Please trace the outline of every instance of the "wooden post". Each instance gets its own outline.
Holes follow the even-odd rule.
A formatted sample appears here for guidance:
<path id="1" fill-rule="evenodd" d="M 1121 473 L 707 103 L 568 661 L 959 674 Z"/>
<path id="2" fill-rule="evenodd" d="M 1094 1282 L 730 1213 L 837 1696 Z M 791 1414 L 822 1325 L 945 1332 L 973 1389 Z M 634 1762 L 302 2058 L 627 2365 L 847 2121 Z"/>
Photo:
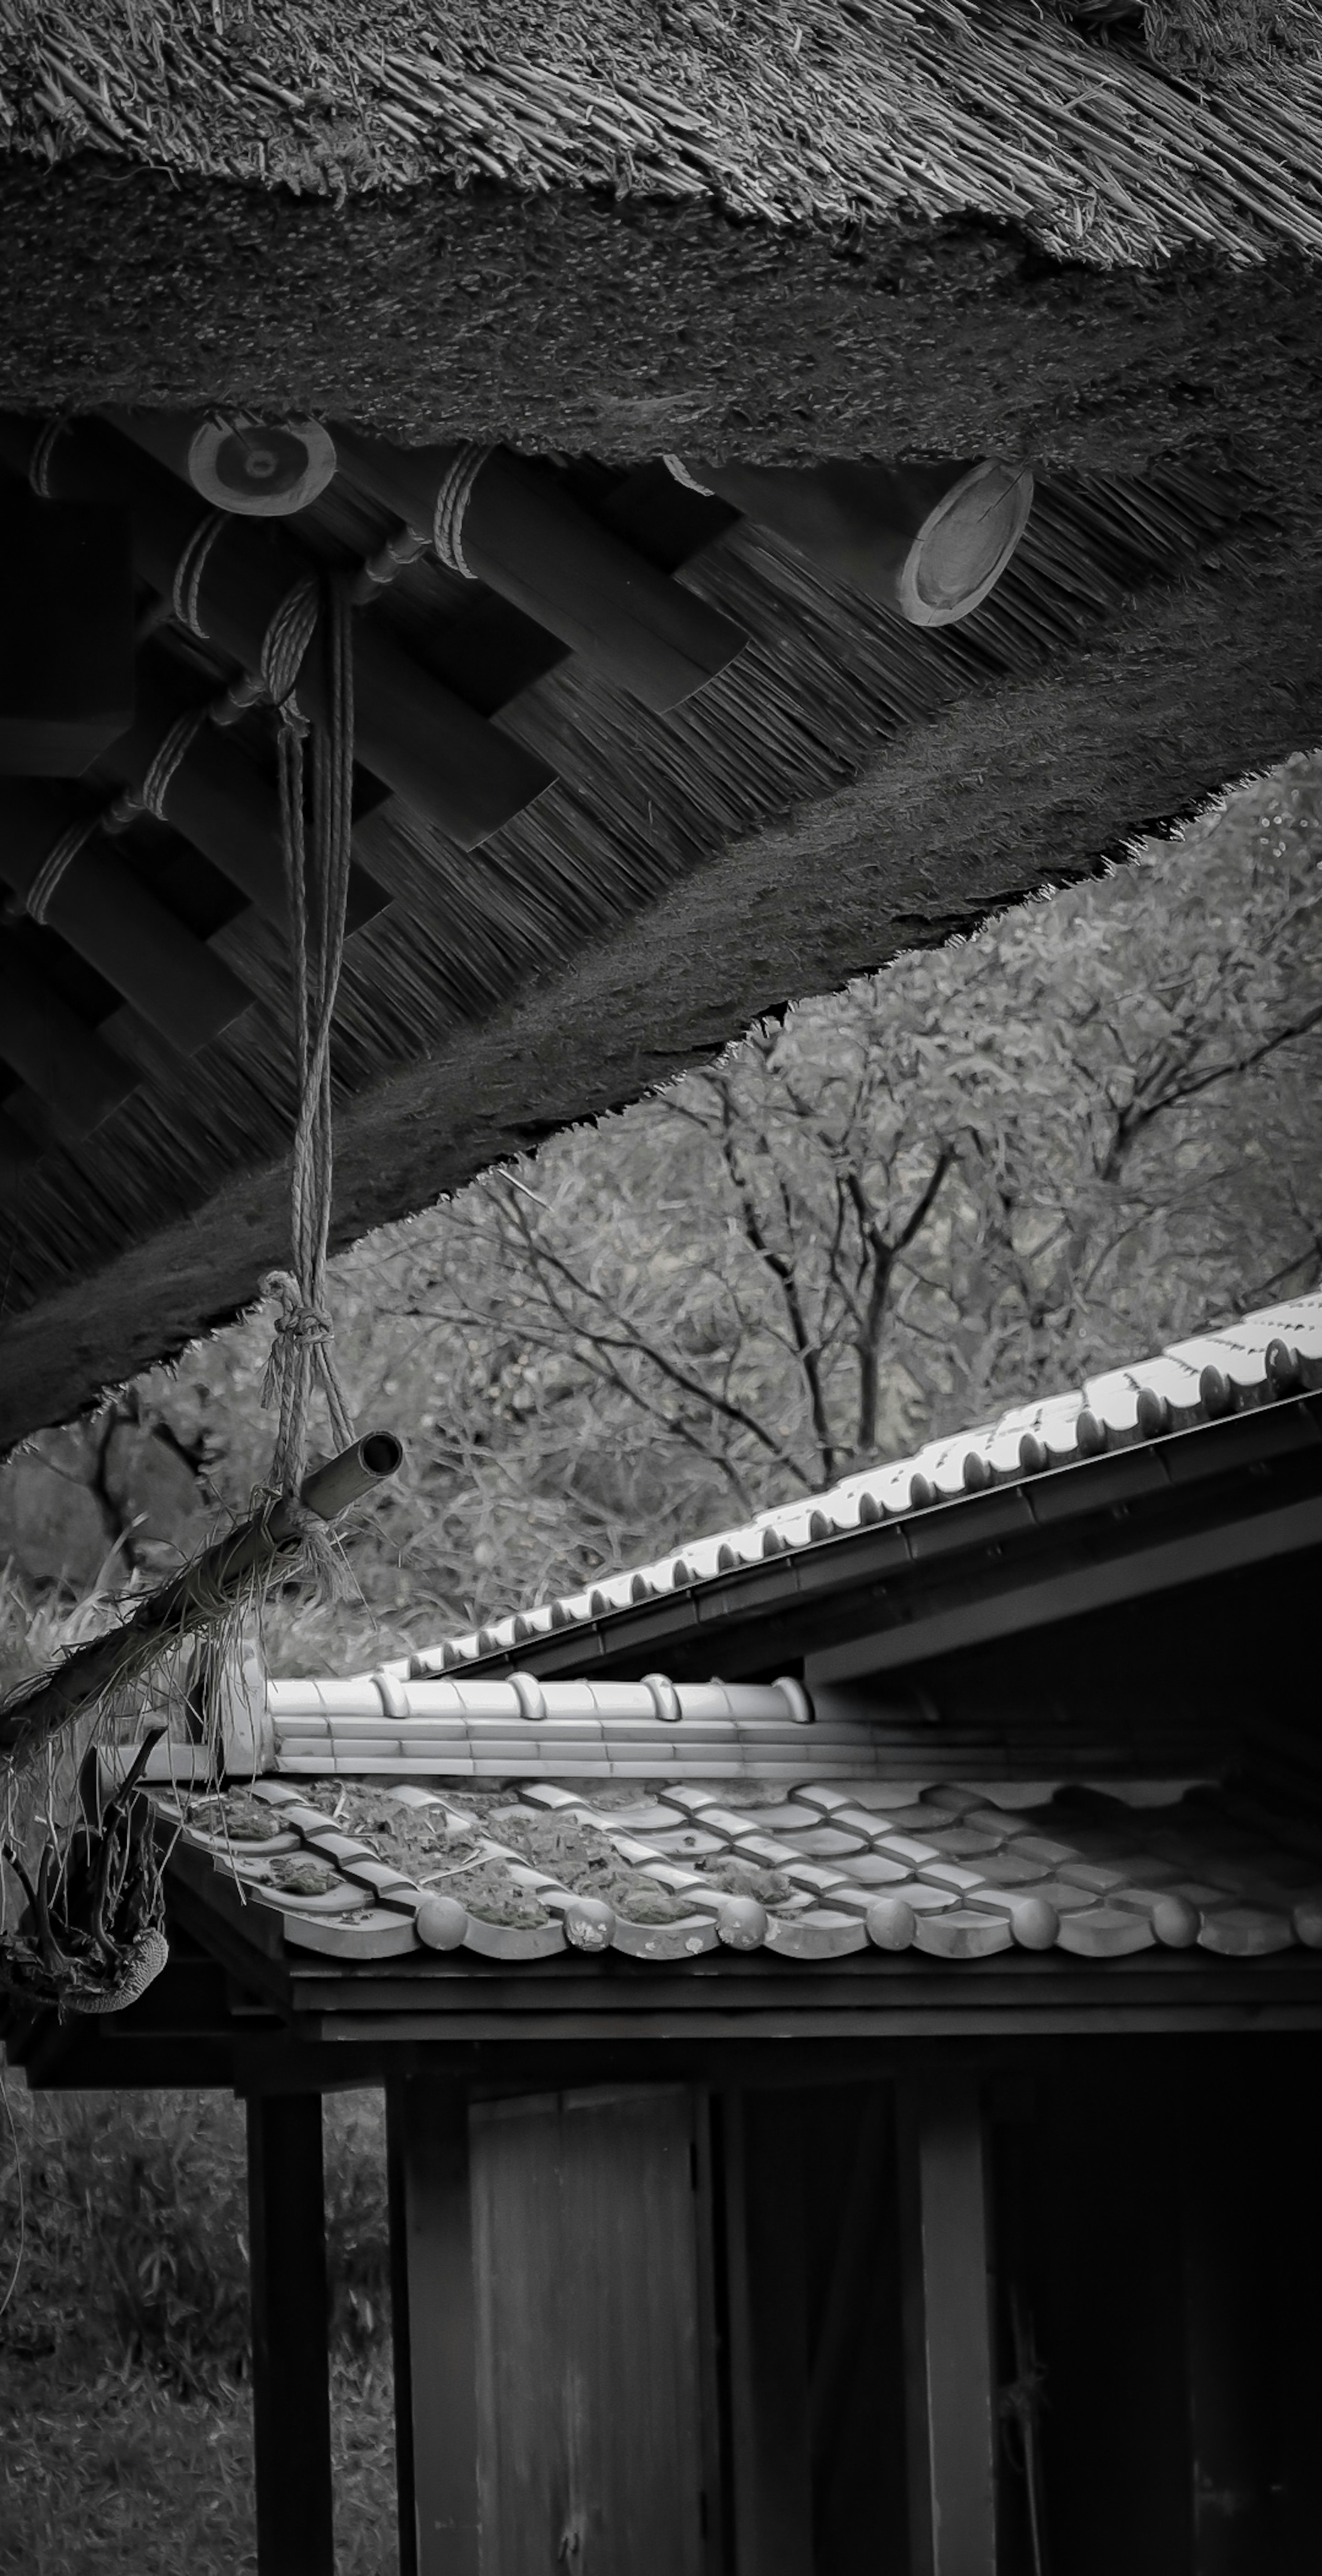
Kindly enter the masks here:
<path id="1" fill-rule="evenodd" d="M 356 736 L 360 757 L 367 766 L 465 848 L 477 847 L 554 783 L 555 773 L 542 759 L 488 722 L 425 670 L 377 620 L 358 616 L 353 631 Z M 48 470 L 52 490 L 76 497 L 124 500 L 131 508 L 135 566 L 141 578 L 168 600 L 186 550 L 212 515 L 191 489 L 132 442 L 97 421 L 73 422 L 54 443 Z M 257 673 L 270 621 L 301 580 L 322 568 L 277 522 L 235 517 L 226 520 L 207 549 L 197 586 L 197 617 L 205 635 L 250 673 Z M 314 637 L 298 679 L 298 702 L 308 716 L 322 721 L 330 710 L 329 683 L 319 639 Z M 25 472 L 37 432 L 32 424 L 0 416 L 0 457 Z"/>
<path id="2" fill-rule="evenodd" d="M 391 2258 L 401 2576 L 479 2576 L 478 2439 L 476 2388 L 476 2321 L 467 2098 L 460 2087 L 431 2078 L 405 2078 L 388 2089 Z"/>
<path id="3" fill-rule="evenodd" d="M 813 2553 L 802 2107 L 791 2091 L 727 2096 L 725 2114 L 731 2466 L 736 2576 L 812 2576 Z"/>
<path id="4" fill-rule="evenodd" d="M 334 2576 L 327 2290 L 320 2097 L 314 2093 L 251 2098 L 247 2106 L 254 2441 L 258 2576 Z"/>
<path id="5" fill-rule="evenodd" d="M 994 2576 L 996 2564 L 995 2464 L 997 2434 L 989 2266 L 985 2125 L 977 2081 L 971 2074 L 912 2078 L 900 2087 L 898 2135 L 909 2451 L 910 2560 L 912 2576 Z"/>
<path id="6" fill-rule="evenodd" d="M 587 512 L 540 466 L 496 448 L 480 467 L 463 520 L 462 553 L 473 575 L 654 712 L 664 712 L 696 693 L 732 661 L 748 641 L 742 629 L 656 568 Z M 457 451 L 443 448 L 398 449 L 385 442 L 340 432 L 337 439 L 347 473 L 420 535 L 431 537 L 438 492 Z"/>

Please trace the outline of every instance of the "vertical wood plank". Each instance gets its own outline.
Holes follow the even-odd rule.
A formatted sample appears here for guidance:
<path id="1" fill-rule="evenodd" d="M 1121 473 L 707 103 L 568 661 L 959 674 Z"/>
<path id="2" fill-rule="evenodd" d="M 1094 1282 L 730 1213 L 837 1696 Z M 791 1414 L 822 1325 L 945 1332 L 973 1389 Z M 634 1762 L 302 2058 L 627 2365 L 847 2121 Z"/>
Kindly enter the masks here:
<path id="1" fill-rule="evenodd" d="M 952 2073 L 912 2079 L 901 2087 L 898 2124 L 909 2447 L 909 2517 L 912 2576 L 993 2576 L 996 2564 L 996 2419 L 989 2269 L 988 2197 L 983 2110 L 975 2077 Z"/>
<path id="2" fill-rule="evenodd" d="M 473 2131 L 476 2269 L 479 2291 L 480 2480 L 484 2576 L 631 2576 L 703 2576 L 703 2427 L 693 2102 L 686 2090 L 637 2088 L 495 2103 L 475 2112 Z"/>
<path id="3" fill-rule="evenodd" d="M 388 2088 L 392 2292 L 401 2576 L 478 2576 L 480 2550 L 477 2473 L 476 2329 L 467 2098 L 460 2087 L 433 2078 L 408 2078 Z"/>
<path id="4" fill-rule="evenodd" d="M 1267 2360 L 1258 2338 L 1265 2325 L 1265 2266 L 1256 2256 L 1253 2181 L 1240 2161 L 1213 2152 L 1219 2141 L 1208 2140 L 1185 2180 L 1182 2200 L 1194 2576 L 1256 2576 L 1272 2562 L 1272 2533 L 1261 2404 Z"/>
<path id="5" fill-rule="evenodd" d="M 781 2093 L 729 2095 L 726 2106 L 726 2227 L 728 2258 L 731 2469 L 737 2576 L 812 2576 L 813 2552 L 806 2269 L 804 2233 L 803 2110 L 798 2095 Z"/>
<path id="6" fill-rule="evenodd" d="M 255 2487 L 258 2576 L 334 2576 L 329 2387 L 328 2316 L 320 2097 L 314 2093 L 250 2098 L 247 2115 Z"/>
<path id="7" fill-rule="evenodd" d="M 732 2526 L 726 2496 L 728 2413 L 724 2403 L 721 2351 L 729 2313 L 720 2276 L 724 2260 L 724 2231 L 717 2218 L 723 2148 L 718 2107 L 706 2087 L 693 2097 L 693 2177 L 695 2209 L 697 2387 L 700 2421 L 701 2471 L 700 2517 L 703 2576 L 731 2576 Z"/>

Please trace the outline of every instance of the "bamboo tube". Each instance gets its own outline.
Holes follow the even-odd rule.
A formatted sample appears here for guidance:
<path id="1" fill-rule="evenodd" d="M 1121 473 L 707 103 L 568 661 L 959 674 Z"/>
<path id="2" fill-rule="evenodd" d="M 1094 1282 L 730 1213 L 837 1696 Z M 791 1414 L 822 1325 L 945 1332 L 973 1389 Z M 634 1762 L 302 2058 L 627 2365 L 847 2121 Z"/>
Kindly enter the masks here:
<path id="1" fill-rule="evenodd" d="M 166 910 L 122 860 L 104 834 L 95 828 L 64 870 L 46 908 L 46 922 L 113 985 L 180 1052 L 191 1056 L 242 1014 L 253 996 L 225 962 Z M 0 780 L 0 875 L 25 902 L 51 849 L 78 814 L 58 788 L 28 779 Z"/>
<path id="2" fill-rule="evenodd" d="M 75 1140 L 90 1133 L 136 1087 L 136 1070 L 85 1025 L 13 942 L 0 951 L 0 1057 L 36 1094 L 57 1134 Z"/>
<path id="3" fill-rule="evenodd" d="M 120 1628 L 71 1651 L 48 1678 L 0 1712 L 0 1760 L 16 1766 L 31 1759 L 61 1728 L 75 1720 L 124 1677 L 136 1653 L 144 1659 L 154 1644 L 166 1645 L 211 1622 L 282 1563 L 292 1562 L 302 1546 L 301 1508 L 283 1500 L 229 1534 L 160 1588 L 144 1597 Z M 357 1498 L 397 1471 L 403 1459 L 403 1444 L 391 1433 L 374 1433 L 309 1475 L 302 1486 L 299 1505 L 325 1521 L 337 1517 Z"/>
<path id="4" fill-rule="evenodd" d="M 878 465 L 832 462 L 808 469 L 693 464 L 693 479 L 745 514 L 772 528 L 835 580 L 844 581 L 921 627 L 942 626 L 968 616 L 995 587 L 1019 543 L 1031 509 L 1033 485 L 1029 470 L 987 461 L 978 464 Z"/>
<path id="5" fill-rule="evenodd" d="M 208 723 L 198 731 L 173 773 L 159 805 L 164 819 L 223 872 L 265 917 L 283 927 L 288 915 L 277 792 L 240 745 Z M 108 750 L 98 770 L 140 792 L 161 745 L 189 702 L 178 689 L 175 665 L 160 648 L 149 645 L 139 654 L 136 722 Z M 358 865 L 351 868 L 345 929 L 356 930 L 387 906 L 389 895 Z"/>
<path id="6" fill-rule="evenodd" d="M 378 622 L 360 616 L 353 625 L 356 743 L 363 763 L 465 849 L 475 848 L 510 821 L 556 781 L 552 767 L 493 726 L 422 668 Z M 135 567 L 151 588 L 170 599 L 180 561 L 209 514 L 187 485 L 106 424 L 87 420 L 74 422 L 55 440 L 48 463 L 49 488 L 62 496 L 122 499 L 131 510 Z M 198 590 L 198 620 L 205 634 L 247 672 L 257 674 L 271 619 L 298 584 L 322 569 L 280 526 L 235 518 L 223 527 L 208 551 Z M 330 712 L 324 656 L 315 638 L 299 672 L 298 701 L 305 714 L 323 720 Z M 0 416 L 0 457 L 25 473 L 42 424 Z"/>
<path id="7" fill-rule="evenodd" d="M 748 640 L 742 629 L 677 584 L 579 506 L 544 469 L 497 448 L 477 472 L 462 520 L 462 556 L 475 576 L 654 712 L 665 712 L 698 692 L 742 651 Z M 458 450 L 442 448 L 406 449 L 337 429 L 338 446 L 347 475 L 420 535 L 432 536 L 439 493 Z"/>
<path id="8" fill-rule="evenodd" d="M 271 518 L 288 516 L 310 505 L 329 486 L 336 469 L 336 446 L 323 425 L 311 420 L 295 420 L 272 428 L 237 415 L 227 423 L 197 415 L 112 408 L 104 414 L 116 427 L 187 481 L 212 506 L 243 516 Z"/>

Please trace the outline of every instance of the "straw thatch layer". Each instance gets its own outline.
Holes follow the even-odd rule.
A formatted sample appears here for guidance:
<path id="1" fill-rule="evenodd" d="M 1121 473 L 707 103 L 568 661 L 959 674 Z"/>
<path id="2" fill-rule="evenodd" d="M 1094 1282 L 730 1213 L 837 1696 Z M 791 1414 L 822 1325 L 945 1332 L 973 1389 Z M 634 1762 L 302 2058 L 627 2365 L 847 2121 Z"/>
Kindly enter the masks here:
<path id="1" fill-rule="evenodd" d="M 1050 263 L 1000 228 L 961 223 L 874 228 L 843 242 L 816 228 L 737 224 L 703 206 L 639 208 L 570 189 L 518 199 L 494 186 L 387 193 L 332 203 L 217 182 L 183 181 L 88 153 L 53 169 L 0 157 L 0 400 L 12 410 L 136 403 L 174 409 L 220 404 L 355 419 L 409 444 L 457 436 L 635 462 L 666 451 L 787 461 L 814 455 L 1033 455 L 1055 464 L 1138 471 L 1149 456 L 1226 440 L 1252 463 L 1260 450 L 1308 451 L 1322 394 L 1322 264 L 1293 256 L 1234 272 L 1202 255 L 1148 270 L 1098 271 Z"/>
<path id="2" fill-rule="evenodd" d="M 1087 867 L 1154 819 L 1192 806 L 1226 777 L 1313 741 L 1322 691 L 1316 492 L 1279 536 L 1263 527 L 1243 483 L 1165 471 L 1128 490 L 1083 484 L 1049 497 L 1002 587 L 967 626 L 927 636 L 820 586 L 801 563 L 743 523 L 685 575 L 754 633 L 753 648 L 693 704 L 649 719 L 569 663 L 526 694 L 505 721 L 558 758 L 563 784 L 473 859 L 388 807 L 368 824 L 367 862 L 397 893 L 397 907 L 351 941 L 341 1017 L 338 1241 L 409 1210 L 560 1124 L 619 1103 L 720 1044 L 762 1009 L 876 966 L 900 947 L 965 927 L 1014 896 Z M 284 1249 L 288 1075 L 275 946 L 248 919 L 218 937 L 264 1000 L 196 1063 L 185 1094 L 167 1054 L 126 1018 L 117 1042 L 131 1044 L 148 1079 L 85 1148 L 51 1161 L 5 1254 L 10 1316 L 0 1346 L 0 1440 L 58 1416 L 241 1304 Z"/>
<path id="3" fill-rule="evenodd" d="M 365 192 L 489 180 L 523 193 L 600 189 L 623 201 L 701 204 L 769 224 L 843 226 L 975 216 L 1014 225 L 1048 254 L 1101 267 L 1144 265 L 1197 246 L 1237 264 L 1285 245 L 1322 252 L 1322 26 L 1311 0 L 1149 0 L 1146 24 L 1167 69 L 1127 44 L 1100 45 L 1024 0 L 800 0 L 791 12 L 768 0 L 577 0 L 506 0 L 504 5 L 288 0 L 82 0 L 0 0 L 0 111 L 12 149 L 54 162 L 87 148 L 174 173 L 346 199 Z"/>

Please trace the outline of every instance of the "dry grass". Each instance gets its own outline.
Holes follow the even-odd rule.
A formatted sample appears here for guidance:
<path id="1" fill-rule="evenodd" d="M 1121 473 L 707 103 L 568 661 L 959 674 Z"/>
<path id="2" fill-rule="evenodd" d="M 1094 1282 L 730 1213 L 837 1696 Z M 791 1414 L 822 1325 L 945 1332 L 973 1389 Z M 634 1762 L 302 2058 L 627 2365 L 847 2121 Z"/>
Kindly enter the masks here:
<path id="1" fill-rule="evenodd" d="M 184 2400 L 143 2376 L 103 2376 L 75 2387 L 0 2366 L 0 2576 L 204 2576 L 246 2576 L 257 2567 L 252 2516 L 250 2422 L 246 2389 L 228 2387 L 214 2397 Z M 381 2366 L 352 2370 L 339 2366 L 334 2387 L 337 2576 L 396 2576 L 393 2422 L 389 2373 Z"/>
<path id="2" fill-rule="evenodd" d="M 11 2278 L 19 2244 L 19 2166 L 24 2187 L 23 2260 L 0 2332 L 0 2576 L 233 2576 L 256 2565 L 252 2530 L 242 2112 L 230 2098 L 204 2095 L 27 2096 L 8 2080 L 17 2146 L 0 2116 L 0 2299 Z M 377 2097 L 359 2095 L 327 2105 L 328 2250 L 335 2295 L 334 2439 L 339 2576 L 393 2576 L 395 2506 L 382 2143 Z"/>
<path id="3" fill-rule="evenodd" d="M 684 0 L 655 13 L 626 0 L 508 0 L 494 7 L 393 0 L 370 12 L 356 0 L 314 7 L 300 0 L 95 0 L 0 0 L 0 128 L 18 149 L 54 160 L 88 147 L 175 171 L 339 197 L 374 188 L 496 180 L 528 194 L 567 186 L 676 202 L 690 199 L 781 226 L 976 213 L 1019 224 L 1051 253 L 1101 265 L 1144 264 L 1198 243 L 1241 261 L 1283 242 L 1322 250 L 1321 33 L 1312 0 L 1152 0 L 1120 10 L 1107 0 L 1066 0 L 1060 17 L 1010 0 L 801 0 L 792 11 L 725 0 Z M 1071 19 L 1122 41 L 1094 45 Z"/>

